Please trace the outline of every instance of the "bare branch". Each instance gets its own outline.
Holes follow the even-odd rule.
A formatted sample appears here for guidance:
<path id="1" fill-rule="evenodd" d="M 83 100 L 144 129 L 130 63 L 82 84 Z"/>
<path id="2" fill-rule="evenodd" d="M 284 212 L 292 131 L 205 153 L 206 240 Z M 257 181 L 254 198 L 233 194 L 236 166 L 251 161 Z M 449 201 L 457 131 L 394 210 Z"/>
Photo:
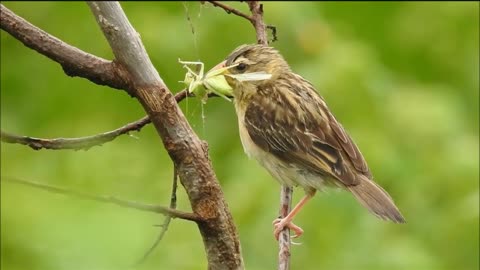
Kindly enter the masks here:
<path id="1" fill-rule="evenodd" d="M 184 212 L 166 207 L 157 205 L 146 204 L 130 201 L 119 199 L 112 196 L 101 196 L 67 189 L 35 182 L 29 181 L 8 177 L 2 176 L 2 183 L 3 181 L 26 185 L 51 192 L 56 193 L 75 196 L 80 198 L 92 200 L 100 202 L 109 203 L 117 205 L 122 207 L 151 212 L 157 213 L 169 216 L 174 218 L 178 218 L 198 222 L 204 221 L 197 215 L 193 213 Z"/>
<path id="2" fill-rule="evenodd" d="M 201 1 L 201 3 L 208 2 L 212 4 L 213 6 L 221 8 L 228 14 L 234 14 L 238 16 L 246 19 L 254 26 L 257 36 L 257 43 L 262 44 L 268 44 L 267 36 L 265 32 L 265 28 L 272 30 L 272 38 L 271 42 L 278 41 L 277 34 L 277 30 L 275 26 L 271 25 L 265 25 L 263 21 L 263 6 L 257 3 L 259 1 L 247 1 L 251 12 L 252 12 L 252 16 L 246 14 L 242 12 L 219 1 Z"/>
<path id="3" fill-rule="evenodd" d="M 76 76 L 85 78 L 99 85 L 106 85 L 116 89 L 123 89 L 128 91 L 130 87 L 125 73 L 121 67 L 112 62 L 85 52 L 64 42 L 33 25 L 8 9 L 4 5 L 0 4 L 0 27 L 28 47 L 34 50 L 60 64 L 67 75 L 74 77 Z"/>
<path id="4" fill-rule="evenodd" d="M 99 146 L 105 143 L 113 140 L 119 136 L 135 130 L 140 131 L 142 127 L 151 122 L 149 118 L 150 117 L 146 116 L 145 117 L 114 130 L 107 132 L 90 136 L 77 138 L 59 138 L 51 139 L 37 138 L 25 136 L 20 136 L 1 131 L 1 141 L 8 143 L 16 143 L 26 145 L 35 150 L 45 149 L 58 150 L 69 149 L 80 150 L 82 149 L 87 150 L 94 146 Z"/>
<path id="5" fill-rule="evenodd" d="M 129 123 L 117 129 L 103 133 L 85 137 L 75 138 L 55 138 L 53 139 L 37 138 L 26 136 L 17 135 L 2 131 L 0 131 L 1 135 L 1 141 L 7 143 L 27 145 L 28 146 L 35 150 L 45 149 L 56 150 L 70 149 L 79 150 L 87 150 L 94 146 L 99 146 L 107 142 L 109 142 L 121 135 L 126 134 L 132 131 L 140 131 L 143 127 L 151 122 L 148 116 L 144 116 L 144 117 L 134 122 Z M 175 100 L 179 102 L 186 98 L 188 92 L 184 89 L 175 95 Z"/>
<path id="6" fill-rule="evenodd" d="M 290 246 L 291 242 L 290 237 L 290 230 L 286 227 L 281 233 L 279 239 L 279 263 L 278 270 L 288 270 L 290 267 Z M 281 218 L 286 217 L 291 210 L 291 206 L 293 190 L 292 188 L 284 185 L 283 184 L 281 188 L 280 199 L 280 209 L 279 213 Z"/>
<path id="7" fill-rule="evenodd" d="M 263 20 L 263 5 L 258 2 L 260 1 L 247 1 L 248 5 L 252 14 L 253 24 L 255 28 L 257 40 L 257 43 L 260 44 L 268 45 L 268 41 L 266 32 L 266 28 L 265 24 Z"/>
<path id="8" fill-rule="evenodd" d="M 125 67 L 129 74 L 133 87 L 133 92 L 145 109 L 162 140 L 165 148 L 176 165 L 181 182 L 187 193 L 194 213 L 206 221 L 198 224 L 206 250 L 209 269 L 243 269 L 243 261 L 238 234 L 221 189 L 212 167 L 208 154 L 206 144 L 200 140 L 186 120 L 171 93 L 160 77 L 150 61 L 138 34 L 130 24 L 118 2 L 102 2 L 86 2 L 89 6 L 111 47 L 118 63 Z"/>
<path id="9" fill-rule="evenodd" d="M 242 12 L 223 3 L 219 1 L 206 1 L 212 4 L 213 6 L 218 7 L 219 7 L 225 10 L 227 14 L 232 14 L 232 13 L 236 15 L 244 18 L 248 20 L 253 24 L 254 24 L 254 19 L 250 16 Z"/>

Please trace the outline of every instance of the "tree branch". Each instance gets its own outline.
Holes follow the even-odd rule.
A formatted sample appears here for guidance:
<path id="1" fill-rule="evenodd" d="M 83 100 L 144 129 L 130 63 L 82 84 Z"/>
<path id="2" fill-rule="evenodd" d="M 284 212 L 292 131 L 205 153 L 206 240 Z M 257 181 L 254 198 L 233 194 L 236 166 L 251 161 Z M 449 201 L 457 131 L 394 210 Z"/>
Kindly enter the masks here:
<path id="1" fill-rule="evenodd" d="M 278 258 L 279 262 L 278 270 L 288 270 L 290 267 L 290 246 L 291 242 L 290 238 L 290 230 L 287 228 L 281 232 L 279 239 L 279 254 Z M 279 213 L 282 218 L 286 217 L 291 210 L 291 205 L 293 192 L 292 188 L 282 184 L 280 195 L 280 209 Z"/>
<path id="2" fill-rule="evenodd" d="M 212 4 L 213 6 L 218 7 L 219 7 L 225 10 L 227 14 L 232 14 L 232 13 L 236 15 L 244 18 L 251 22 L 253 25 L 254 23 L 254 19 L 250 16 L 242 12 L 223 3 L 219 1 L 206 1 Z"/>
<path id="3" fill-rule="evenodd" d="M 260 1 L 247 1 L 249 8 L 252 13 L 252 19 L 253 19 L 252 23 L 254 26 L 256 32 L 257 42 L 259 44 L 261 44 L 268 45 L 268 41 L 266 32 L 266 28 L 265 24 L 263 20 L 263 5 L 258 2 Z"/>
<path id="4" fill-rule="evenodd" d="M 42 30 L 15 14 L 0 3 L 0 27 L 28 47 L 34 50 L 60 64 L 67 75 L 74 77 L 76 76 L 85 78 L 99 85 L 106 85 L 116 89 L 121 89 L 129 91 L 130 87 L 127 77 L 124 70 L 114 62 L 92 55 L 66 43 Z"/>
<path id="5" fill-rule="evenodd" d="M 75 196 L 80 198 L 92 200 L 99 202 L 109 203 L 117 205 L 122 207 L 151 212 L 157 213 L 176 218 L 188 220 L 198 222 L 203 222 L 202 218 L 197 215 L 193 213 L 189 213 L 166 207 L 157 205 L 146 204 L 130 201 L 119 199 L 112 196 L 101 196 L 67 189 L 35 182 L 18 179 L 14 178 L 6 177 L 2 177 L 2 181 L 15 183 L 25 185 L 36 188 L 51 192 L 56 193 Z"/>
<path id="6" fill-rule="evenodd" d="M 194 132 L 174 99 L 172 94 L 162 80 L 150 61 L 138 34 L 130 24 L 118 2 L 87 2 L 89 6 L 111 47 L 118 64 L 123 66 L 128 73 L 133 86 L 132 91 L 144 107 L 163 142 L 165 148 L 174 162 L 179 174 L 180 180 L 187 193 L 194 213 L 206 221 L 198 224 L 206 250 L 209 269 L 244 269 L 238 234 L 227 206 L 221 189 L 208 156 L 206 144 L 202 142 Z"/>
<path id="7" fill-rule="evenodd" d="M 82 149 L 87 150 L 94 146 L 99 146 L 105 143 L 113 140 L 119 136 L 135 130 L 140 131 L 142 127 L 151 122 L 147 115 L 145 117 L 114 130 L 107 132 L 90 136 L 77 138 L 59 138 L 51 139 L 37 138 L 25 136 L 20 136 L 1 131 L 1 141 L 8 143 L 16 143 L 28 146 L 35 150 L 45 149 L 58 150 L 69 149 L 80 150 Z"/>
<path id="8" fill-rule="evenodd" d="M 26 136 L 17 135 L 2 131 L 0 131 L 1 135 L 1 141 L 7 143 L 27 145 L 28 146 L 35 150 L 45 149 L 56 150 L 70 149 L 79 150 L 87 150 L 94 146 L 98 146 L 111 141 L 121 135 L 126 134 L 132 131 L 140 131 L 143 127 L 151 122 L 149 116 L 144 116 L 144 117 L 134 122 L 129 123 L 117 129 L 103 133 L 85 137 L 75 138 L 57 138 L 53 139 L 37 138 Z M 188 92 L 184 89 L 175 95 L 175 100 L 179 102 L 186 98 Z"/>
<path id="9" fill-rule="evenodd" d="M 267 36 L 265 30 L 266 28 L 271 29 L 272 33 L 272 42 L 276 41 L 278 40 L 276 27 L 272 25 L 265 25 L 263 21 L 263 6 L 258 4 L 258 1 L 247 1 L 249 6 L 250 11 L 252 12 L 252 16 L 246 14 L 242 12 L 219 1 L 206 1 L 207 2 L 211 3 L 213 6 L 221 8 L 228 14 L 234 14 L 238 16 L 246 19 L 254 26 L 257 36 L 257 43 L 262 44 L 268 44 Z M 201 1 L 202 5 L 205 2 Z"/>

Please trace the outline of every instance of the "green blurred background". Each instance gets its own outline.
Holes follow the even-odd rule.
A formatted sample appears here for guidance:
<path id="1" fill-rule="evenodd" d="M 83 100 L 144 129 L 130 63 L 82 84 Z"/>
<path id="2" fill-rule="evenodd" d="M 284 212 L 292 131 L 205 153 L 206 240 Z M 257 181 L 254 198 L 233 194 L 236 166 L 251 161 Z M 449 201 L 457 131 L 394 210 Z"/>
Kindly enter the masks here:
<path id="1" fill-rule="evenodd" d="M 367 212 L 346 192 L 331 191 L 317 196 L 299 215 L 295 222 L 306 230 L 300 245 L 292 248 L 292 269 L 352 269 L 471 270 L 479 268 L 479 133 L 479 2 L 424 3 L 420 2 L 357 3 L 264 2 L 266 23 L 277 26 L 279 40 L 273 44 L 281 51 L 294 70 L 316 85 L 334 113 L 360 147 L 377 181 L 392 195 L 408 221 L 404 226 L 378 220 Z M 1 269 L 126 269 L 142 256 L 158 235 L 161 216 L 46 192 L 10 183 L 1 183 Z M 142 106 L 124 92 L 92 84 L 84 79 L 67 77 L 59 65 L 29 49 L 2 31 L 1 36 L 1 129 L 14 133 L 46 138 L 87 136 L 113 129 L 144 116 Z M 97 194 L 103 194 L 150 203 L 168 205 L 173 165 L 151 125 L 141 131 L 87 151 L 34 151 L 26 146 L 1 144 L 1 175 L 46 183 Z M 233 105 L 221 99 L 212 99 L 202 108 L 198 100 L 190 99 L 180 105 L 197 134 L 209 143 L 212 162 L 240 234 L 244 258 L 248 270 L 276 269 L 277 246 L 272 235 L 271 221 L 277 216 L 280 186 L 254 161 L 247 158 L 240 143 Z M 124 2 L 122 6 L 133 25 L 140 34 L 152 61 L 171 90 L 179 92 L 185 72 L 177 60 L 201 60 L 209 67 L 219 62 L 237 45 L 255 42 L 255 34 L 249 22 L 208 4 L 173 2 Z M 83 50 L 111 60 L 112 54 L 85 2 L 2 3 L 45 31 Z M 206 269 L 206 260 L 201 239 L 195 224 L 174 219 L 165 238 L 147 261 L 134 269 Z M 190 210 L 184 189 L 178 191 L 179 209 Z M 230 3 L 237 8 L 248 13 L 246 3 Z M 304 193 L 299 189 L 294 197 L 295 203 Z"/>

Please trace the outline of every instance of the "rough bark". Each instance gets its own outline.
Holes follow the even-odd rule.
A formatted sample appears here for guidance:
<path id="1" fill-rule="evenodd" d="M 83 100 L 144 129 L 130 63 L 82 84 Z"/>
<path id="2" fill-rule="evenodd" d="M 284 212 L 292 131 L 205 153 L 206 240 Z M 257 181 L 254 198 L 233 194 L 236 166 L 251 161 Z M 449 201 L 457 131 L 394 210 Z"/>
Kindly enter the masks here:
<path id="1" fill-rule="evenodd" d="M 198 223 L 207 254 L 208 264 L 208 269 L 243 269 L 243 262 L 238 235 L 234 224 L 208 156 L 207 144 L 198 138 L 187 121 L 171 93 L 153 66 L 137 33 L 130 24 L 118 2 L 87 2 L 95 17 L 114 53 L 117 62 L 127 70 L 132 86 L 131 93 L 140 101 L 151 120 L 162 140 L 164 146 L 176 166 L 180 180 L 187 192 L 194 213 L 201 217 L 204 222 Z"/>

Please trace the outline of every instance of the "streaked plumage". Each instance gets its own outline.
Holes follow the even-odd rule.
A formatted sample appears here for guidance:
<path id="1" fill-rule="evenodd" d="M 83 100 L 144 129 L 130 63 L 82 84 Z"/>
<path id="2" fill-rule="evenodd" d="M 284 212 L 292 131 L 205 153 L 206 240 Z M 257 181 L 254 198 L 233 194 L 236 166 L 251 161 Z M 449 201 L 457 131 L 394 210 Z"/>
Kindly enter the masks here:
<path id="1" fill-rule="evenodd" d="M 270 172 L 273 177 L 284 184 L 303 187 L 308 195 L 312 195 L 326 185 L 334 185 L 351 191 L 358 201 L 378 217 L 396 222 L 403 223 L 403 218 L 390 196 L 379 186 L 373 182 L 371 173 L 359 149 L 335 118 L 312 84 L 293 72 L 280 54 L 273 48 L 262 45 L 243 45 L 233 51 L 225 61 L 224 66 L 238 65 L 228 70 L 227 73 L 234 74 L 250 72 L 266 72 L 272 74 L 272 78 L 268 80 L 245 82 L 240 82 L 227 76 L 227 80 L 233 89 L 234 102 L 239 123 L 240 137 L 246 153 L 257 161 Z M 289 222 L 281 225 L 287 226 Z"/>

